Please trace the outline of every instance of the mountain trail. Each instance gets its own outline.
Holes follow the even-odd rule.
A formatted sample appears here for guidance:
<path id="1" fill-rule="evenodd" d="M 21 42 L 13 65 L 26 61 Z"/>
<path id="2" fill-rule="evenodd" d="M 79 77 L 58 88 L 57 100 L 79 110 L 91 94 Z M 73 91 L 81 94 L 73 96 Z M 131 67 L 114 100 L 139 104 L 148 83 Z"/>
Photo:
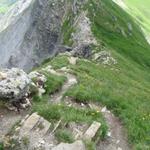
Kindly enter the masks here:
<path id="1" fill-rule="evenodd" d="M 60 103 L 62 99 L 64 94 L 69 90 L 69 88 L 77 83 L 76 77 L 74 75 L 67 73 L 62 75 L 65 75 L 67 77 L 67 81 L 65 83 L 62 87 L 60 91 L 55 93 L 55 94 L 51 96 L 50 102 L 56 103 Z"/>
<path id="2" fill-rule="evenodd" d="M 123 126 L 118 118 L 114 116 L 114 114 L 109 111 L 106 107 L 105 107 L 101 109 L 101 111 L 105 119 L 108 126 L 108 132 L 107 136 L 108 136 L 104 141 L 100 141 L 98 145 L 97 146 L 97 150 L 130 150 L 129 145 L 127 139 L 127 135 L 125 133 Z"/>
<path id="3" fill-rule="evenodd" d="M 107 137 L 104 141 L 100 141 L 97 145 L 97 150 L 130 150 L 129 145 L 127 140 L 127 136 L 125 133 L 123 126 L 118 118 L 114 116 L 114 114 L 108 110 L 107 109 L 106 107 L 102 108 L 101 106 L 94 104 L 89 105 L 91 109 L 93 109 L 100 110 L 104 117 L 108 126 L 108 132 Z M 61 90 L 53 95 L 51 101 L 55 103 L 60 103 L 62 99 L 65 92 L 72 86 L 77 83 L 77 80 L 75 76 L 71 74 L 67 73 L 62 73 L 59 75 L 63 75 L 67 77 L 67 81 L 66 82 L 63 86 Z M 71 102 L 73 107 L 80 107 L 80 105 L 77 105 L 73 103 L 75 102 Z"/>

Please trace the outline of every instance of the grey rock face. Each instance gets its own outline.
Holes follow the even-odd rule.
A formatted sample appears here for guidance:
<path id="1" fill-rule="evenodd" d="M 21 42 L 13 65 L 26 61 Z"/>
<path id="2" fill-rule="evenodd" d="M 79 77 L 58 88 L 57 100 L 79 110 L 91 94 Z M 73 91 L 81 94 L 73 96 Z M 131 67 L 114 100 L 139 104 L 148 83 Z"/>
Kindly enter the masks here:
<path id="1" fill-rule="evenodd" d="M 27 70 L 31 69 L 33 66 L 37 66 L 42 60 L 54 55 L 56 52 L 56 48 L 59 41 L 62 19 L 66 10 L 68 9 L 64 8 L 68 6 L 66 1 L 55 0 L 21 0 L 17 2 L 14 8 L 13 8 L 2 17 L 0 21 L 0 61 L 1 59 L 0 66 L 3 67 L 10 67 L 8 68 L 17 67 Z"/>
<path id="2" fill-rule="evenodd" d="M 62 46 L 61 44 L 62 40 L 61 29 L 63 22 L 63 20 L 66 16 L 70 10 L 75 14 L 77 14 L 87 0 L 75 0 L 71 1 L 63 0 L 19 0 L 11 10 L 7 12 L 4 16 L 1 17 L 0 22 L 0 58 L 1 62 L 0 63 L 0 67 L 8 67 L 6 68 L 18 67 L 28 71 L 32 68 L 39 65 L 43 60 L 48 58 L 51 56 L 55 56 L 58 52 L 63 51 L 71 51 L 73 48 Z M 88 40 L 88 45 L 95 41 L 91 34 L 90 26 L 90 22 L 85 13 L 82 13 L 77 23 L 77 28 L 81 34 L 75 34 L 73 39 L 77 42 L 80 41 L 79 43 L 86 45 Z M 86 46 L 83 46 L 84 50 L 86 49 Z"/>
<path id="3" fill-rule="evenodd" d="M 27 74 L 22 70 L 15 68 L 11 68 L 13 69 L 8 69 L 0 70 L 0 98 L 5 99 L 11 100 L 12 101 L 17 100 L 23 97 L 27 93 L 29 84 L 30 84 L 30 80 Z"/>

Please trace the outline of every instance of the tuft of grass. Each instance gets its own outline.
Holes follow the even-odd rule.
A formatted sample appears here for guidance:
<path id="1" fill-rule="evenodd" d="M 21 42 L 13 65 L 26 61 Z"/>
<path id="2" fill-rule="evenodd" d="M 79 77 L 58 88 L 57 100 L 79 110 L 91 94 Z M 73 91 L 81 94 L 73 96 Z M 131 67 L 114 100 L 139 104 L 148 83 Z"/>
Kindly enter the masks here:
<path id="1" fill-rule="evenodd" d="M 47 72 L 43 72 L 44 75 L 46 76 L 47 80 L 45 84 L 46 95 L 47 94 L 51 94 L 60 89 L 60 88 L 66 80 L 66 77 L 62 76 L 58 76 L 53 74 L 51 74 Z"/>
<path id="2" fill-rule="evenodd" d="M 52 65 L 54 69 L 59 69 L 63 67 L 65 67 L 69 65 L 68 57 L 64 55 L 58 55 L 57 57 L 52 59 L 52 60 L 48 63 Z"/>
<path id="3" fill-rule="evenodd" d="M 25 135 L 22 139 L 23 144 L 26 146 L 28 146 L 30 141 L 29 142 L 29 138 L 26 136 Z"/>
<path id="4" fill-rule="evenodd" d="M 96 146 L 94 142 L 90 141 L 86 141 L 88 140 L 84 141 L 85 147 L 86 145 L 86 150 L 96 150 Z"/>
<path id="5" fill-rule="evenodd" d="M 73 143 L 75 141 L 71 132 L 70 132 L 66 130 L 60 129 L 56 131 L 55 135 L 58 141 L 60 142 L 69 143 Z"/>
<path id="6" fill-rule="evenodd" d="M 3 143 L 0 143 L 0 150 L 4 150 Z"/>

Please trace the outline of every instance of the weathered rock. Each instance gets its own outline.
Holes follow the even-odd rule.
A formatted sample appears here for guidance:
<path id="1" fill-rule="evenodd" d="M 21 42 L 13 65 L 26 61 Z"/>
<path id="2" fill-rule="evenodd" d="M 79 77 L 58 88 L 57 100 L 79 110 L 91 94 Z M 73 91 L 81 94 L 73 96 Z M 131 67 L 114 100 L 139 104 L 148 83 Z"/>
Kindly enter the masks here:
<path id="1" fill-rule="evenodd" d="M 0 57 L 1 63 L 0 61 L 0 66 L 17 67 L 22 68 L 29 71 L 32 67 L 37 66 L 45 59 L 52 57 L 61 51 L 71 51 L 72 48 L 65 46 L 61 46 L 62 40 L 61 28 L 64 21 L 64 18 L 68 17 L 68 12 L 69 14 L 71 9 L 74 13 L 79 13 L 80 6 L 87 0 L 75 0 L 71 1 L 61 0 L 18 0 L 16 4 L 13 6 L 11 10 L 7 12 L 4 16 L 1 17 L 0 24 Z"/>
<path id="2" fill-rule="evenodd" d="M 76 32 L 73 35 L 73 39 L 75 42 L 76 47 L 82 44 L 89 45 L 93 44 L 97 44 L 97 42 L 95 38 L 92 33 L 91 28 L 91 22 L 89 18 L 87 16 L 87 12 L 83 11 L 79 16 L 76 21 L 75 24 L 76 28 Z"/>
<path id="3" fill-rule="evenodd" d="M 36 79 L 37 82 L 40 81 L 44 83 L 47 81 L 47 78 L 45 77 L 46 76 L 36 71 L 32 71 L 34 72 L 29 73 L 29 75 L 28 75 L 30 79 Z"/>
<path id="4" fill-rule="evenodd" d="M 86 44 L 81 44 L 74 48 L 72 52 L 72 55 L 76 57 L 81 57 L 88 58 L 92 55 L 92 51 L 91 47 L 88 43 Z"/>
<path id="5" fill-rule="evenodd" d="M 72 144 L 62 143 L 57 146 L 51 150 L 86 150 L 84 143 L 81 141 L 77 141 Z"/>
<path id="6" fill-rule="evenodd" d="M 16 101 L 20 99 L 24 96 L 25 96 L 28 91 L 28 88 L 31 81 L 26 73 L 22 70 L 15 68 L 11 68 L 13 69 L 4 69 L 0 71 L 0 98 L 5 99 L 7 99 L 11 101 Z"/>
<path id="7" fill-rule="evenodd" d="M 92 140 L 96 135 L 101 126 L 101 123 L 97 122 L 93 122 L 92 124 L 85 133 L 83 137 L 84 138 L 90 140 Z"/>
<path id="8" fill-rule="evenodd" d="M 77 61 L 78 58 L 76 57 L 69 57 L 68 59 L 70 64 L 75 65 L 76 65 Z"/>
<path id="9" fill-rule="evenodd" d="M 112 57 L 110 52 L 104 51 L 102 51 L 98 53 L 95 53 L 94 57 L 94 61 L 95 60 L 105 65 L 112 65 L 117 64 L 117 61 Z"/>

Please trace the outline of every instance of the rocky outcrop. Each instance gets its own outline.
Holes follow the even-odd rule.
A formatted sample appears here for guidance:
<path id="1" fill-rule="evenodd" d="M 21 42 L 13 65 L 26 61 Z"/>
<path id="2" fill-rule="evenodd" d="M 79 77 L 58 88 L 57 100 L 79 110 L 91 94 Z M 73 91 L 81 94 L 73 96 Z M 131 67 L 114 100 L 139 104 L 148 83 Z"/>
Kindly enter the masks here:
<path id="1" fill-rule="evenodd" d="M 0 61 L 1 59 L 0 66 L 3 67 L 5 66 L 10 67 L 18 67 L 27 70 L 31 69 L 33 66 L 37 66 L 40 62 L 49 57 L 55 55 L 60 48 L 57 48 L 58 44 L 60 47 L 60 37 L 61 27 L 63 20 L 64 16 L 66 15 L 68 10 L 72 9 L 73 12 L 76 13 L 79 0 L 74 0 L 70 2 L 63 0 L 24 0 L 20 0 L 16 3 L 15 7 L 5 14 L 0 21 Z"/>
<path id="2" fill-rule="evenodd" d="M 29 86 L 30 82 L 30 80 L 27 74 L 22 70 L 15 68 L 11 68 L 13 69 L 6 69 L 0 70 L 0 98 L 6 100 L 13 101 L 17 101 L 23 97 L 25 96 L 28 91 Z"/>
<path id="3" fill-rule="evenodd" d="M 96 45 L 97 43 L 97 42 L 94 36 L 93 35 L 91 28 L 91 22 L 89 18 L 87 16 L 87 12 L 83 11 L 75 21 L 74 28 L 75 26 L 76 32 L 72 34 L 74 43 L 73 46 L 73 52 L 72 52 L 74 56 L 82 57 L 87 58 L 89 58 L 91 55 L 92 54 L 91 49 L 91 45 Z"/>

